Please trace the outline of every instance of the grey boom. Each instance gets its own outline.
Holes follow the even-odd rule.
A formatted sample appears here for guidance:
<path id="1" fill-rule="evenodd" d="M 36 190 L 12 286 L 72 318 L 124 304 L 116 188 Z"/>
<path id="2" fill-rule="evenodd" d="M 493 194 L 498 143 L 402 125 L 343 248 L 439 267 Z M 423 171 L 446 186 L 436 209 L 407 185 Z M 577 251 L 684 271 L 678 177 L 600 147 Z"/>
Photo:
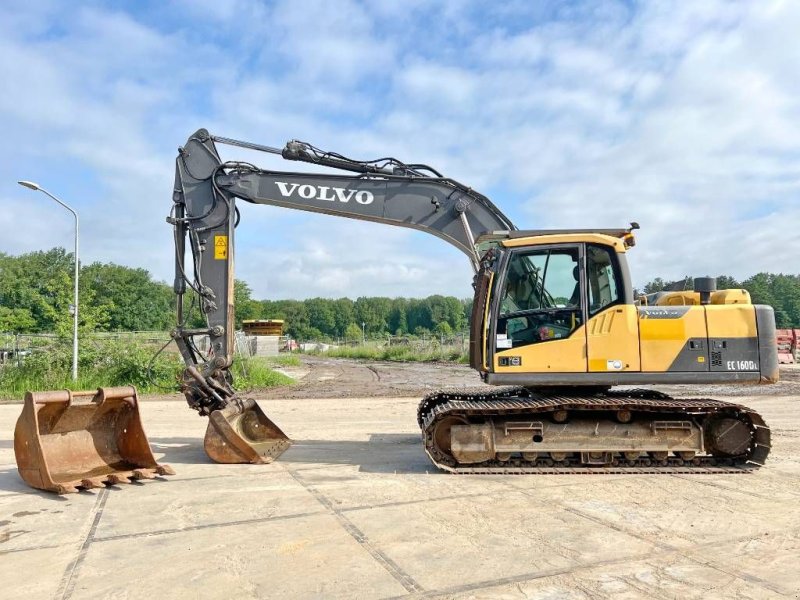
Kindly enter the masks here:
<path id="1" fill-rule="evenodd" d="M 363 162 L 324 152 L 302 142 L 293 141 L 280 149 L 213 136 L 201 128 L 179 150 L 173 195 L 173 210 L 168 220 L 175 228 L 176 266 L 175 291 L 178 296 L 178 325 L 174 337 L 189 367 L 186 395 L 189 403 L 203 414 L 224 407 L 233 393 L 224 377 L 233 356 L 233 314 L 234 230 L 237 223 L 236 198 L 257 204 L 272 205 L 416 229 L 435 235 L 466 253 L 475 269 L 478 263 L 475 242 L 479 236 L 488 232 L 516 230 L 510 220 L 485 196 L 423 165 L 407 165 L 394 159 Z M 300 173 L 265 170 L 245 162 L 222 162 L 215 142 L 281 155 L 285 159 L 306 162 L 351 173 L 346 174 Z M 183 299 L 188 287 L 198 294 L 208 327 L 199 331 L 183 327 Z M 202 359 L 190 339 L 197 334 L 209 334 L 212 351 L 210 360 Z M 184 263 L 187 239 L 191 252 L 194 276 L 191 280 Z"/>

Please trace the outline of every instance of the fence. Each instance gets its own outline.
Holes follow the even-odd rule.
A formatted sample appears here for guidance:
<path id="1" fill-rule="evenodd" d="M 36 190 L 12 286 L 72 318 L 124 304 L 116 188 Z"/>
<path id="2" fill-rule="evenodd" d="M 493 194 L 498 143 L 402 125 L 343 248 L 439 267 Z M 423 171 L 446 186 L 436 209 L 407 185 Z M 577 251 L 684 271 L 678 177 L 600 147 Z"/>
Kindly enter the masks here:
<path id="1" fill-rule="evenodd" d="M 60 338 L 56 334 L 48 333 L 20 334 L 0 332 L 0 365 L 17 364 L 32 352 L 48 350 L 62 346 L 71 348 L 72 338 Z M 79 343 L 83 349 L 88 345 L 100 346 L 104 341 L 128 341 L 147 346 L 152 346 L 155 351 L 171 339 L 169 331 L 132 331 L 130 332 L 93 332 L 80 334 Z M 246 357 L 277 355 L 279 351 L 287 347 L 289 337 L 285 336 L 249 336 L 238 330 L 235 335 L 234 353 Z M 208 336 L 196 336 L 195 343 L 202 352 L 209 351 Z M 163 351 L 177 353 L 177 347 L 171 343 Z"/>
<path id="2" fill-rule="evenodd" d="M 387 336 L 377 339 L 353 339 L 337 338 L 321 340 L 308 340 L 299 344 L 300 352 L 327 353 L 358 357 L 362 354 L 366 357 L 371 352 L 378 354 L 403 354 L 406 350 L 408 354 L 431 355 L 437 354 L 446 355 L 463 355 L 467 353 L 469 346 L 469 333 L 460 333 L 455 335 L 445 336 L 430 335 L 424 336 Z"/>
<path id="3" fill-rule="evenodd" d="M 71 338 L 64 338 L 52 333 L 40 333 L 20 334 L 0 332 L 0 365 L 17 364 L 32 352 L 49 350 L 59 347 L 67 347 L 71 348 L 72 342 Z M 152 346 L 156 350 L 171 339 L 169 333 L 165 331 L 133 331 L 131 332 L 101 332 L 81 333 L 79 340 L 80 345 L 85 348 L 87 344 L 98 347 L 104 342 L 115 340 L 136 342 L 138 344 Z M 177 348 L 172 350 L 177 353 Z"/>

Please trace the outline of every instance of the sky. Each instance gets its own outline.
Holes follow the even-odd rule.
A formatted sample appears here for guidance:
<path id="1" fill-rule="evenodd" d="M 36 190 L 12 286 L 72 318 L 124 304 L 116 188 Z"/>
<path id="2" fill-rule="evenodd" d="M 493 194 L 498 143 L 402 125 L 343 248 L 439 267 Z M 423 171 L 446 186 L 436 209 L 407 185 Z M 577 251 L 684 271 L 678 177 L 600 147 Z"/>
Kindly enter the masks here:
<path id="1" fill-rule="evenodd" d="M 81 262 L 101 261 L 146 268 L 159 280 L 172 281 L 171 229 L 164 220 L 170 208 L 175 152 L 197 128 L 205 127 L 215 134 L 278 147 L 295 138 L 360 160 L 392 155 L 406 162 L 425 163 L 489 196 L 519 228 L 608 228 L 639 222 L 638 245 L 628 254 L 635 285 L 657 277 L 676 280 L 687 274 L 748 276 L 761 271 L 796 273 L 800 227 L 800 3 L 788 1 L 506 2 L 415 0 L 373 2 L 348 0 L 73 2 L 5 0 L 0 21 L 0 232 L 0 252 L 15 254 L 73 244 L 71 216 L 46 197 L 16 185 L 18 179 L 32 179 L 73 206 L 81 216 Z M 377 295 L 419 297 L 437 293 L 471 297 L 471 269 L 465 256 L 433 236 L 411 230 L 244 203 L 237 235 L 237 277 L 249 282 L 257 299 Z M 229 147 L 222 150 L 224 160 L 248 160 L 266 168 L 296 170 L 298 164 Z"/>

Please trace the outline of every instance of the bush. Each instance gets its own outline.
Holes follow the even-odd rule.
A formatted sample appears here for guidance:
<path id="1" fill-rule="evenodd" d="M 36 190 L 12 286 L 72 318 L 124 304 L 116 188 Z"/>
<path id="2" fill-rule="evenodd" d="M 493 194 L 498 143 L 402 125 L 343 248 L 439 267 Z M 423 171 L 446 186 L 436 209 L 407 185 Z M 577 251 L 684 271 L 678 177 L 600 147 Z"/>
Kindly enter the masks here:
<path id="1" fill-rule="evenodd" d="M 283 374 L 269 368 L 265 359 L 261 358 L 251 358 L 243 359 L 240 357 L 235 357 L 232 372 L 234 376 L 234 385 L 237 390 L 251 390 L 257 388 L 271 387 L 292 384 L 294 380 Z"/>
<path id="2" fill-rule="evenodd" d="M 442 349 L 437 345 L 428 349 L 418 349 L 411 346 L 387 346 L 383 347 L 371 346 L 363 346 L 331 348 L 324 352 L 314 352 L 326 356 L 342 358 L 370 360 L 378 360 L 402 362 L 413 362 L 446 361 L 464 363 L 468 362 L 468 356 L 457 349 Z"/>
<path id="3" fill-rule="evenodd" d="M 38 391 L 56 389 L 90 390 L 99 387 L 134 385 L 140 392 L 151 393 L 177 390 L 180 376 L 185 366 L 177 353 L 164 351 L 153 359 L 157 346 L 133 340 L 96 340 L 82 343 L 79 353 L 79 378 L 76 382 L 71 379 L 72 347 L 70 343 L 57 343 L 48 347 L 36 348 L 18 364 L 10 364 L 0 367 L 0 398 L 11 398 L 20 399 L 26 391 Z M 259 359 L 247 359 L 244 363 L 237 357 L 232 368 L 237 389 L 248 389 L 290 384 L 294 380 L 268 368 L 267 364 Z M 299 362 L 298 357 L 286 357 L 289 363 Z"/>
<path id="4" fill-rule="evenodd" d="M 268 365 L 273 366 L 300 366 L 302 363 L 299 357 L 295 354 L 280 354 L 280 355 L 267 358 L 266 361 Z"/>

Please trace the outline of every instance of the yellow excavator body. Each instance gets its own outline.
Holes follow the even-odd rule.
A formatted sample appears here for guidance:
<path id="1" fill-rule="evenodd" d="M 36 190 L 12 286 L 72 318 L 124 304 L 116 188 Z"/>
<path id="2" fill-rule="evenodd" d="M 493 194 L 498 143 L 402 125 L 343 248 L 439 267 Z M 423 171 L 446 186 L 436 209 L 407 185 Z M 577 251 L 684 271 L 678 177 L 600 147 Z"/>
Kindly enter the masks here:
<path id="1" fill-rule="evenodd" d="M 449 471 L 475 473 L 663 471 L 719 472 L 763 465 L 770 448 L 770 431 L 760 416 L 746 407 L 707 398 L 672 398 L 660 392 L 631 386 L 654 384 L 774 383 L 779 376 L 773 308 L 752 304 L 745 290 L 717 290 L 714 278 L 695 278 L 690 289 L 679 289 L 636 298 L 626 258 L 638 224 L 613 229 L 519 230 L 486 196 L 422 163 L 406 164 L 391 157 L 361 162 L 293 139 L 282 149 L 216 136 L 201 128 L 178 151 L 169 223 L 174 227 L 176 322 L 172 336 L 186 366 L 180 385 L 190 407 L 209 419 L 204 446 L 209 457 L 219 463 L 268 463 L 292 444 L 255 402 L 236 393 L 231 372 L 235 348 L 234 289 L 234 237 L 239 215 L 236 200 L 412 228 L 435 235 L 466 254 L 475 273 L 470 333 L 470 363 L 484 383 L 499 387 L 441 391 L 423 398 L 416 412 L 426 451 L 436 466 Z M 135 389 L 100 390 L 88 403 L 77 402 L 84 394 L 53 392 L 29 394 L 14 437 L 22 478 L 34 487 L 62 492 L 168 471 L 154 462 L 140 423 Z M 251 149 L 338 171 L 331 173 L 270 171 L 242 161 L 222 162 L 217 143 Z M 199 306 L 205 323 L 198 328 L 187 326 L 186 313 Z"/>

